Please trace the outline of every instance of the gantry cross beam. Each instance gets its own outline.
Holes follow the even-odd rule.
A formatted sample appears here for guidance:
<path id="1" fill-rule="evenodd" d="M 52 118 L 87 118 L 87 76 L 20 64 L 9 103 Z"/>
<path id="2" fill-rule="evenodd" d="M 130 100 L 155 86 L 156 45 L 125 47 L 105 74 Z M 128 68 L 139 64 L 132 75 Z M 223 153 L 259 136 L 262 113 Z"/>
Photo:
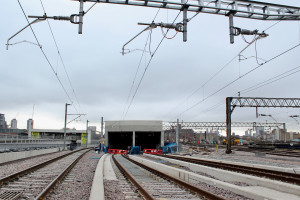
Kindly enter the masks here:
<path id="1" fill-rule="evenodd" d="M 253 98 L 249 97 L 245 98 L 241 97 L 235 97 L 237 98 L 233 98 L 231 102 L 231 107 L 237 107 L 235 106 L 242 107 L 286 107 L 299 108 L 300 106 L 300 99 L 296 98 Z"/>
<path id="2" fill-rule="evenodd" d="M 183 123 L 179 123 L 181 129 L 185 129 L 189 128 L 194 129 L 202 129 L 213 128 L 222 129 L 227 127 L 226 122 L 181 122 Z M 261 127 L 275 128 L 276 127 L 283 127 L 285 123 L 269 123 L 251 122 L 233 122 L 232 124 L 231 122 L 231 127 L 246 127 L 250 128 Z M 167 122 L 163 124 L 165 128 L 174 128 L 177 126 L 177 122 Z"/>
<path id="3" fill-rule="evenodd" d="M 232 127 L 231 119 L 231 115 L 235 107 L 256 107 L 254 108 L 261 107 L 284 108 L 300 108 L 300 98 L 271 98 L 251 97 L 227 97 L 226 100 L 226 122 L 227 130 L 226 128 L 227 138 L 227 148 L 226 153 L 231 153 L 231 125 Z M 283 129 L 285 132 L 285 125 L 284 123 Z"/>
<path id="4" fill-rule="evenodd" d="M 264 20 L 300 20 L 300 8 L 298 7 L 289 6 L 277 4 L 246 0 L 188 0 L 184 1 L 180 0 L 173 0 L 169 1 L 165 0 L 85 0 L 85 2 L 92 2 L 105 3 L 127 5 L 139 6 L 148 7 L 169 9 L 176 10 L 181 10 L 187 9 L 187 11 L 221 15 L 228 15 L 231 11 L 235 17 L 239 17 L 246 18 Z"/>

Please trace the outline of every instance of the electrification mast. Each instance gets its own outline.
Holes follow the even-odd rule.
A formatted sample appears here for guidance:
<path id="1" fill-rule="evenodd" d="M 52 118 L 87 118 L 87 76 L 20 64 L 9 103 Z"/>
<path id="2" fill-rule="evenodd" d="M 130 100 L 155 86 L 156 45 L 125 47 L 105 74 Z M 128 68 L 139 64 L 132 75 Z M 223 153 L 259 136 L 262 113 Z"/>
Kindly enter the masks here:
<path id="1" fill-rule="evenodd" d="M 170 1 L 162 0 L 89 0 L 76 0 L 80 2 L 79 9 L 79 13 L 70 15 L 70 17 L 60 16 L 56 16 L 50 17 L 46 15 L 40 16 L 28 16 L 31 18 L 36 18 L 40 20 L 50 19 L 59 20 L 66 20 L 79 25 L 78 34 L 82 34 L 83 20 L 84 16 L 90 9 L 86 13 L 83 9 L 85 2 L 104 3 L 147 7 L 158 8 L 182 11 L 183 13 L 183 18 L 182 23 L 175 23 L 171 25 L 166 23 L 161 23 L 159 26 L 167 28 L 172 28 L 176 29 L 176 27 L 180 26 L 179 32 L 183 32 L 183 41 L 187 42 L 187 25 L 189 21 L 187 14 L 188 12 L 199 13 L 213 14 L 227 16 L 229 19 L 229 27 L 230 43 L 234 44 L 234 36 L 243 35 L 257 35 L 261 37 L 265 37 L 268 35 L 263 32 L 259 33 L 259 30 L 249 30 L 235 27 L 233 21 L 234 17 L 246 18 L 250 19 L 270 21 L 273 20 L 281 21 L 292 20 L 300 20 L 300 7 L 284 5 L 248 0 L 198 0 L 194 1 L 182 0 L 172 0 Z M 144 22 L 143 25 L 147 25 Z"/>

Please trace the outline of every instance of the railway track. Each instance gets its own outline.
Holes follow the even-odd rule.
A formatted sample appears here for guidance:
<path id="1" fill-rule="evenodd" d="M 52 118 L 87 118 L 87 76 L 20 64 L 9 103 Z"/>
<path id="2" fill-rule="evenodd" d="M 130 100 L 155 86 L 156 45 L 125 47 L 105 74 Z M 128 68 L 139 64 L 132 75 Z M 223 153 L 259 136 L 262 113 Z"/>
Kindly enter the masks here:
<path id="1" fill-rule="evenodd" d="M 32 167 L 26 169 L 12 174 L 0 179 L 0 200 L 7 200 L 22 199 L 24 200 L 29 199 L 33 199 L 37 200 L 40 199 L 44 199 L 51 189 L 72 169 L 84 154 L 91 150 L 89 149 L 79 149 L 81 150 L 74 151 L 36 165 Z"/>
<path id="2" fill-rule="evenodd" d="M 175 178 L 169 176 L 163 173 L 157 171 L 142 164 L 136 162 L 129 158 L 125 156 L 113 156 L 114 161 L 118 167 L 125 175 L 135 186 L 144 198 L 148 200 L 161 199 L 190 199 L 190 200 L 203 198 L 207 199 L 218 200 L 224 200 L 223 198 L 215 195 L 204 190 L 202 190 L 194 186 Z"/>
<path id="3" fill-rule="evenodd" d="M 300 157 L 300 152 L 298 151 L 279 150 L 261 150 L 257 149 L 241 148 L 237 148 L 234 150 L 241 151 L 257 153 L 264 153 L 270 155 L 284 156 L 291 157 Z"/>
<path id="4" fill-rule="evenodd" d="M 275 180 L 277 180 L 294 184 L 300 185 L 300 174 L 295 174 L 287 172 L 282 172 L 273 170 L 258 168 L 243 166 L 235 164 L 223 163 L 217 162 L 198 159 L 185 157 L 168 155 L 155 155 L 158 156 L 165 157 L 169 158 L 183 161 L 197 164 L 212 167 L 238 172 L 245 174 L 248 174 L 262 177 L 266 177 Z"/>

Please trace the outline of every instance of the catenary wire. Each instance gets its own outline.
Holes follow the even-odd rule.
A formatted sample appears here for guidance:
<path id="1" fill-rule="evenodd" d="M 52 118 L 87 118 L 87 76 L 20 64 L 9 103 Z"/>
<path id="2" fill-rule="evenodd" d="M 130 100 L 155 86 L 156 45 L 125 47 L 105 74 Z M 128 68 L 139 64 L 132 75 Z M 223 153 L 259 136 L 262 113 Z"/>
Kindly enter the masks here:
<path id="1" fill-rule="evenodd" d="M 199 87 L 195 90 L 188 96 L 176 106 L 167 114 L 164 116 L 167 116 L 171 114 L 178 109 L 181 105 L 187 101 L 195 94 L 201 89 L 203 88 L 212 80 L 230 64 L 238 57 L 240 56 L 243 51 L 244 51 L 254 43 L 259 37 L 257 37 L 253 39 L 251 43 L 250 41 L 246 47 L 245 47 L 235 56 L 228 62 L 219 69 L 218 71 Z"/>
<path id="2" fill-rule="evenodd" d="M 60 52 L 56 39 L 54 35 L 53 30 L 48 19 L 47 20 L 48 26 L 50 30 L 52 37 L 56 47 L 57 51 L 58 54 L 64 69 L 64 71 L 67 77 L 68 81 L 73 93 L 77 103 L 79 107 L 80 109 L 81 107 L 81 106 L 78 100 L 77 96 L 75 92 L 75 90 L 71 81 L 65 65 L 65 63 Z M 40 0 L 44 13 L 46 14 L 45 6 L 43 4 L 42 0 Z M 79 113 L 75 105 L 76 104 L 73 104 L 74 108 L 75 109 L 77 113 Z M 86 13 L 92 8 L 95 4 L 94 4 Z"/>
<path id="3" fill-rule="evenodd" d="M 126 111 L 125 114 L 124 118 L 125 118 L 131 106 L 134 99 L 141 84 L 141 81 L 142 83 L 144 77 L 155 54 L 162 43 L 164 41 L 165 37 L 162 37 L 162 38 L 158 45 L 153 53 L 154 54 L 151 54 L 149 61 L 146 67 L 138 84 L 133 96 L 132 97 L 129 105 L 128 106 Z M 182 12 L 180 11 L 176 17 L 175 19 L 174 19 L 172 24 L 174 24 L 174 23 L 180 14 Z M 168 33 L 169 29 L 168 29 L 166 33 L 166 34 Z"/>
<path id="4" fill-rule="evenodd" d="M 30 26 L 32 25 L 29 25 L 31 30 L 34 36 L 36 41 L 37 41 L 37 43 L 40 47 L 40 49 L 44 56 L 47 62 L 55 75 L 57 79 L 64 91 L 71 103 L 73 103 L 73 102 L 68 93 L 66 89 L 62 83 L 54 69 L 47 56 L 42 48 L 36 35 L 32 27 Z M 18 2 L 26 19 L 28 23 L 29 24 L 31 24 L 30 23 L 21 4 L 19 0 L 18 1 Z"/>
<path id="5" fill-rule="evenodd" d="M 229 83 L 222 87 L 218 90 L 214 92 L 205 98 L 203 100 L 199 101 L 183 111 L 178 115 L 181 115 L 197 106 L 201 103 L 223 90 L 237 81 L 242 78 L 246 76 L 262 66 L 285 54 L 286 53 L 300 46 L 300 43 L 296 45 L 281 53 L 275 56 L 261 64 L 250 70 L 241 76 L 235 79 Z"/>
<path id="6" fill-rule="evenodd" d="M 126 106 L 129 100 L 134 86 L 137 76 L 139 70 L 142 62 L 143 56 L 144 58 L 144 52 L 145 54 L 147 44 L 150 37 L 151 37 L 151 33 L 149 32 L 147 39 L 145 43 L 144 49 L 143 51 L 140 59 L 139 62 L 137 69 L 135 73 L 135 75 L 132 83 L 131 86 L 126 102 L 123 110 L 122 118 L 124 121 L 125 116 L 125 112 Z"/>
<path id="7" fill-rule="evenodd" d="M 240 56 L 242 52 L 243 52 L 250 46 L 255 42 L 256 44 L 256 41 L 261 37 L 257 36 L 259 37 L 254 37 L 252 41 L 250 42 L 246 42 L 249 44 L 245 47 L 235 56 L 227 63 L 224 65 L 212 76 L 204 83 L 199 87 L 195 90 L 188 96 L 178 104 L 169 112 L 165 115 L 163 116 L 165 117 L 170 115 L 178 109 L 181 105 L 187 101 L 195 94 L 201 89 L 205 87 L 205 85 L 215 78 L 220 72 L 224 69 L 238 57 Z M 263 30 L 266 31 L 272 28 L 280 22 L 280 21 L 273 24 L 265 29 Z M 259 64 L 257 59 L 259 58 L 257 55 L 257 51 L 255 47 L 256 56 L 255 57 L 256 59 L 258 64 Z M 195 17 L 194 15 L 192 18 Z M 197 16 L 197 13 L 196 14 Z"/>
<path id="8" fill-rule="evenodd" d="M 246 94 L 247 93 L 265 86 L 280 80 L 295 74 L 299 72 L 300 72 L 300 66 L 298 66 L 294 68 L 282 73 L 260 83 L 254 85 L 250 87 L 240 91 L 240 93 Z M 216 108 L 220 106 L 225 104 L 225 103 L 222 99 L 222 101 L 207 109 L 201 112 L 208 112 L 215 109 Z M 271 114 L 274 115 L 276 114 Z M 296 70 L 298 71 L 295 71 Z"/>
<path id="9" fill-rule="evenodd" d="M 128 102 L 131 95 L 134 84 L 136 80 L 139 69 L 145 52 L 147 50 L 145 50 L 149 39 L 150 37 L 149 45 L 149 47 L 148 45 L 150 56 L 151 54 L 151 50 L 152 34 L 152 29 L 150 29 L 149 32 L 149 34 L 146 41 L 143 52 L 138 65 L 133 81 L 127 98 L 123 111 L 122 115 L 122 119 L 124 120 L 126 115 L 125 116 L 125 112 L 126 106 Z M 152 22 L 153 24 L 155 20 L 158 15 L 159 11 L 160 13 L 160 8 L 159 8 L 156 13 L 154 18 L 153 18 Z"/>
<path id="10" fill-rule="evenodd" d="M 294 68 L 285 72 L 268 79 L 269 80 L 266 80 L 260 83 L 254 85 L 248 88 L 241 90 L 240 92 L 245 94 L 246 93 L 247 93 L 260 88 L 264 86 L 268 85 L 274 82 L 278 81 L 282 79 L 290 76 L 299 72 L 300 70 L 300 66 L 298 66 Z M 295 71 L 296 70 L 298 71 Z"/>

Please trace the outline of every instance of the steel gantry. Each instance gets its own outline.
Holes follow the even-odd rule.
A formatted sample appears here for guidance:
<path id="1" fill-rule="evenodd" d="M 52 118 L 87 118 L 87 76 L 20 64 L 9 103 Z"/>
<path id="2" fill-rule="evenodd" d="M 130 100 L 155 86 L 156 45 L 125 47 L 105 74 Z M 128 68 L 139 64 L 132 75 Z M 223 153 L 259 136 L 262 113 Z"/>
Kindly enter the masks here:
<path id="1" fill-rule="evenodd" d="M 252 97 L 227 97 L 226 100 L 226 124 L 227 144 L 227 148 L 226 153 L 231 153 L 231 129 L 232 125 L 231 120 L 231 115 L 235 107 L 256 107 L 254 108 L 262 107 L 283 108 L 300 108 L 300 99 L 298 98 L 264 98 L 256 97 L 258 98 Z M 285 132 L 285 125 L 284 123 L 283 129 Z"/>
<path id="2" fill-rule="evenodd" d="M 184 1 L 180 0 L 173 0 L 169 1 L 163 0 L 85 0 L 85 2 L 92 2 L 105 3 L 127 5 L 140 6 L 158 8 L 170 9 L 182 11 L 187 7 L 187 11 L 221 15 L 228 15 L 231 11 L 235 17 L 239 17 L 246 18 L 264 20 L 300 20 L 300 8 L 291 6 L 256 1 L 246 0 L 188 0 Z"/>
<path id="3" fill-rule="evenodd" d="M 187 16 L 187 11 L 191 12 L 213 14 L 221 15 L 229 17 L 229 25 L 230 43 L 233 44 L 234 42 L 234 36 L 237 36 L 241 34 L 248 35 L 259 35 L 260 37 L 264 37 L 269 36 L 263 32 L 264 33 L 258 33 L 258 30 L 251 31 L 246 29 L 242 29 L 237 27 L 234 27 L 233 22 L 233 17 L 237 17 L 261 20 L 300 20 L 300 8 L 298 7 L 269 3 L 247 0 L 170 0 L 172 1 L 164 0 L 85 0 L 85 2 L 105 3 L 127 5 L 148 7 L 159 8 L 183 11 L 183 23 L 175 24 L 175 26 L 182 25 L 183 39 L 185 43 L 187 40 L 187 24 L 189 20 Z M 81 32 L 82 34 L 82 18 L 84 14 L 83 9 L 83 0 L 77 0 L 80 1 L 80 12 L 78 16 L 81 20 L 79 24 Z"/>
<path id="4" fill-rule="evenodd" d="M 205 130 L 208 128 L 215 128 L 219 130 L 224 130 L 228 127 L 227 122 L 181 122 L 181 124 L 177 118 L 177 122 L 164 122 L 163 125 L 163 129 L 166 130 L 174 130 L 176 135 L 175 139 L 178 147 L 179 139 L 179 133 L 180 129 L 200 129 Z M 263 127 L 274 128 L 281 127 L 285 130 L 285 123 L 270 123 L 250 122 L 234 122 L 230 125 L 233 127 L 244 127 L 253 128 L 253 130 L 257 127 Z M 228 140 L 228 136 L 227 134 L 227 138 Z M 230 142 L 230 146 L 231 148 L 231 144 Z M 229 143 L 228 141 L 227 144 Z"/>
<path id="5" fill-rule="evenodd" d="M 189 129 L 187 128 L 196 129 L 201 129 L 203 130 L 208 128 L 225 129 L 227 128 L 226 122 L 182 122 L 178 124 L 181 129 Z M 283 128 L 285 125 L 285 123 L 269 123 L 251 122 L 231 122 L 231 127 L 251 128 L 262 127 L 266 127 L 270 128 L 281 127 Z M 167 129 L 173 128 L 177 127 L 177 122 L 167 122 L 165 123 L 164 124 L 164 128 Z"/>
<path id="6" fill-rule="evenodd" d="M 166 28 L 171 28 L 183 33 L 183 41 L 187 42 L 187 26 L 189 19 L 186 12 L 203 13 L 221 15 L 229 17 L 229 27 L 230 43 L 234 43 L 234 36 L 243 35 L 255 35 L 261 38 L 268 36 L 265 32 L 260 33 L 256 30 L 249 30 L 235 27 L 233 23 L 233 17 L 245 18 L 259 20 L 300 20 L 300 7 L 284 5 L 248 0 L 169 0 L 171 1 L 165 0 L 76 0 L 80 2 L 79 9 L 79 13 L 70 15 L 70 17 L 62 16 L 48 16 L 45 14 L 42 16 L 28 16 L 42 20 L 46 19 L 63 20 L 69 21 L 72 23 L 79 25 L 78 33 L 82 35 L 83 19 L 84 16 L 94 5 L 86 11 L 84 11 L 84 2 L 105 3 L 138 6 L 168 9 L 182 11 L 183 13 L 183 18 L 182 23 L 174 23 L 170 24 L 164 23 L 139 23 L 143 25 L 148 25 L 148 27 L 159 26 Z"/>

